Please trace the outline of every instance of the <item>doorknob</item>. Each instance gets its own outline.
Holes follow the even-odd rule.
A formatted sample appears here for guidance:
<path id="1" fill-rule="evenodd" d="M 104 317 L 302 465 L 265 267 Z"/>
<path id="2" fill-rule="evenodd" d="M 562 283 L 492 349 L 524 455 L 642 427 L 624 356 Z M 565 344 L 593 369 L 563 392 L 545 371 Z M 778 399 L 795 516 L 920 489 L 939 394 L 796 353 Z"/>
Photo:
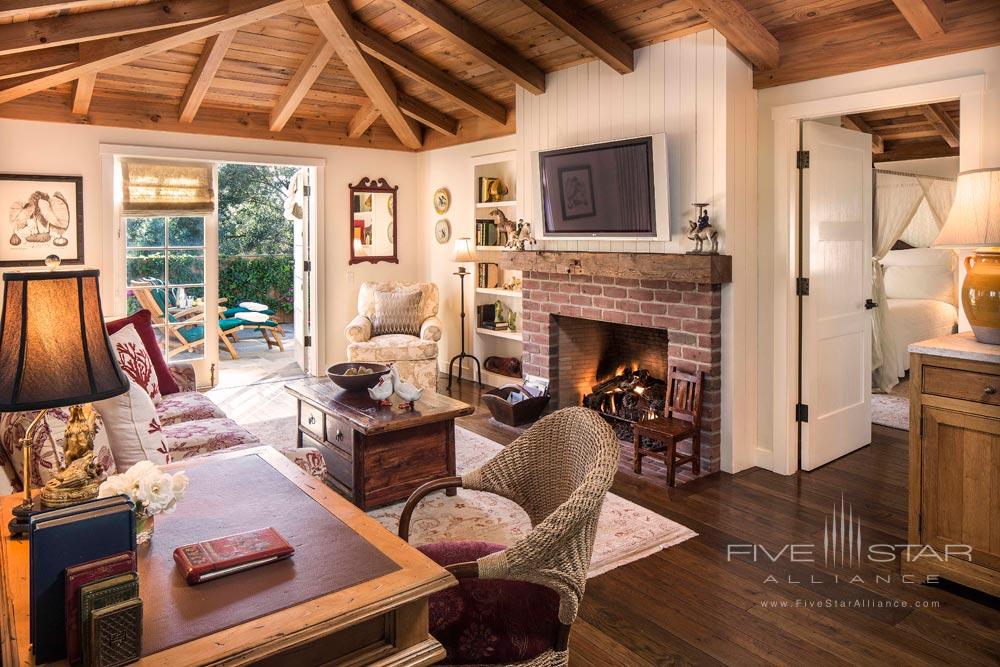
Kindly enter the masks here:
<path id="1" fill-rule="evenodd" d="M 870 310 L 878 307 L 878 304 L 870 298 L 866 300 L 864 305 L 866 310 Z"/>

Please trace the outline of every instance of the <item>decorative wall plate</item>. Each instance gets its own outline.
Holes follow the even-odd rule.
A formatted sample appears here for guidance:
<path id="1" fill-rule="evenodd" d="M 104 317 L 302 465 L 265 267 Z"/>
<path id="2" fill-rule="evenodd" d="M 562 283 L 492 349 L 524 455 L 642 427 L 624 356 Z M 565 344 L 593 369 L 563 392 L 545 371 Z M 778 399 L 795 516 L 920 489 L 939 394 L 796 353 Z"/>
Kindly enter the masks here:
<path id="1" fill-rule="evenodd" d="M 449 221 L 446 219 L 439 219 L 435 226 L 435 238 L 439 244 L 445 244 L 450 240 L 451 234 L 451 229 Z"/>
<path id="2" fill-rule="evenodd" d="M 451 199 L 449 189 L 442 187 L 435 191 L 433 198 L 433 202 L 435 210 L 439 215 L 446 213 L 450 207 Z"/>

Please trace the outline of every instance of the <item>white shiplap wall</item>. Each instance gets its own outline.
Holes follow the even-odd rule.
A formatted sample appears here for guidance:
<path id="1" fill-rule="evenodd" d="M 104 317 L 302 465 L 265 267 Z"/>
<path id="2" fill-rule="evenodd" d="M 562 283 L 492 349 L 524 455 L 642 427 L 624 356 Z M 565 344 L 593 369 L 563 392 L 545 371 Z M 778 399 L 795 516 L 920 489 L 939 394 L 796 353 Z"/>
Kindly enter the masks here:
<path id="1" fill-rule="evenodd" d="M 687 221 L 695 215 L 690 202 L 707 201 L 713 222 L 720 232 L 722 252 L 733 256 L 734 280 L 723 288 L 723 470 L 737 471 L 754 464 L 756 445 L 756 398 L 742 393 L 738 402 L 732 400 L 734 387 L 754 386 L 756 379 L 756 99 L 750 66 L 727 47 L 725 37 L 712 29 L 635 50 L 635 72 L 623 76 L 597 61 L 548 74 L 545 94 L 536 96 L 518 87 L 516 98 L 518 166 L 518 216 L 537 225 L 542 223 L 534 166 L 537 151 L 660 133 L 667 135 L 671 240 L 666 242 L 597 240 L 540 242 L 539 249 L 556 250 L 652 252 L 681 253 L 693 245 L 686 239 Z"/>

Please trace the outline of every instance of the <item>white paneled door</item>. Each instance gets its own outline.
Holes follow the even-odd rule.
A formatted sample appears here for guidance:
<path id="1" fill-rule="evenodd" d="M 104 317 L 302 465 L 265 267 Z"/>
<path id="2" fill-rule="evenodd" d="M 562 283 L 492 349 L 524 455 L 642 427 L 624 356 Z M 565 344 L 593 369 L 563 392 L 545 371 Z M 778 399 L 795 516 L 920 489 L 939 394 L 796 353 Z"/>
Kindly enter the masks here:
<path id="1" fill-rule="evenodd" d="M 802 299 L 802 400 L 808 407 L 808 420 L 802 426 L 801 468 L 809 471 L 871 443 L 871 383 L 872 315 L 865 302 L 871 298 L 872 216 L 872 160 L 870 135 L 816 122 L 803 122 L 803 149 L 809 153 L 809 166 L 803 170 L 802 191 L 803 235 L 803 274 L 810 279 L 809 295 Z"/>

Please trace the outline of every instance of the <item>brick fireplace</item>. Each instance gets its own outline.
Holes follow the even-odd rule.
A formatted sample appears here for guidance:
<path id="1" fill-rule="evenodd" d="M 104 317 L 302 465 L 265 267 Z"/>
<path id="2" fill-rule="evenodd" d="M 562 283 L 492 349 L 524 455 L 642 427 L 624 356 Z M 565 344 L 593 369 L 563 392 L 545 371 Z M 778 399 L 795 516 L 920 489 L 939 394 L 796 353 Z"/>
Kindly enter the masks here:
<path id="1" fill-rule="evenodd" d="M 702 426 L 702 470 L 709 473 L 720 469 L 721 391 L 721 285 L 730 280 L 730 257 L 619 253 L 568 253 L 564 252 L 505 253 L 505 265 L 523 270 L 523 372 L 548 378 L 555 408 L 577 405 L 594 384 L 630 363 L 664 379 L 669 364 L 706 373 Z"/>

